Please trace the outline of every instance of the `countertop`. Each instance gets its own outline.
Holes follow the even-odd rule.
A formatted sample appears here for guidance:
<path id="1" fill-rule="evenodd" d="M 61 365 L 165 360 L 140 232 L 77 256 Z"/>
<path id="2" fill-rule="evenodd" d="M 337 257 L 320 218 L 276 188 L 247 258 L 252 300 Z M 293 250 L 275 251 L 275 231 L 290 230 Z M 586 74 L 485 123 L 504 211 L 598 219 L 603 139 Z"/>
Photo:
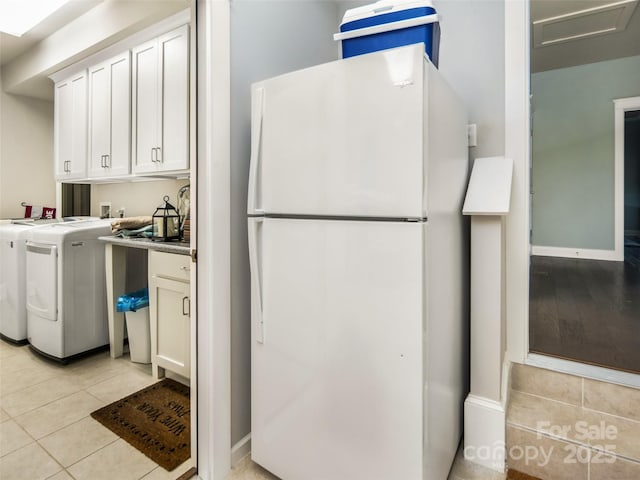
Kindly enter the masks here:
<path id="1" fill-rule="evenodd" d="M 112 236 L 104 236 L 97 238 L 100 240 L 112 244 L 126 247 L 160 251 L 160 252 L 180 254 L 181 255 L 190 255 L 190 246 L 188 242 L 175 242 L 177 241 L 162 242 L 154 241 L 150 239 L 138 237 L 132 238 L 127 238 Z"/>

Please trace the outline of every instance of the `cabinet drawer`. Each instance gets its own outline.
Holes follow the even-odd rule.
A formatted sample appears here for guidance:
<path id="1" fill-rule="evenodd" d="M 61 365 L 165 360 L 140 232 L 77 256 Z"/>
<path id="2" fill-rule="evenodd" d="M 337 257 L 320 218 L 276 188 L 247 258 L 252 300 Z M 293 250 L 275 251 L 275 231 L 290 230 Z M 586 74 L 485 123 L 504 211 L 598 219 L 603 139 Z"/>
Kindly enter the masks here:
<path id="1" fill-rule="evenodd" d="M 167 278 L 189 282 L 190 278 L 191 260 L 190 256 L 171 253 L 160 252 L 152 250 L 149 251 L 149 275 L 161 278 Z"/>

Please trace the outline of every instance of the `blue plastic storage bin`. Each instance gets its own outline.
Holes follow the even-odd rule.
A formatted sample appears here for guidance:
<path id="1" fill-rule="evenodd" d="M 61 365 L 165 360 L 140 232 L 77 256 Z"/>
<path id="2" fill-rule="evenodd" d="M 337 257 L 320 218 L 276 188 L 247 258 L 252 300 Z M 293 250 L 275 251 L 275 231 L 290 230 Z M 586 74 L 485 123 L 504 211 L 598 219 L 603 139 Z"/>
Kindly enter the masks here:
<path id="1" fill-rule="evenodd" d="M 134 312 L 142 308 L 149 306 L 149 295 L 148 288 L 144 288 L 137 291 L 127 294 L 118 297 L 116 304 L 116 312 Z"/>
<path id="2" fill-rule="evenodd" d="M 437 68 L 438 63 L 440 34 L 439 19 L 435 9 L 429 0 L 382 0 L 373 4 L 348 10 L 344 16 L 340 28 L 340 33 L 334 35 L 334 40 L 342 42 L 342 57 L 346 58 L 392 48 L 418 43 L 424 43 L 426 53 Z"/>

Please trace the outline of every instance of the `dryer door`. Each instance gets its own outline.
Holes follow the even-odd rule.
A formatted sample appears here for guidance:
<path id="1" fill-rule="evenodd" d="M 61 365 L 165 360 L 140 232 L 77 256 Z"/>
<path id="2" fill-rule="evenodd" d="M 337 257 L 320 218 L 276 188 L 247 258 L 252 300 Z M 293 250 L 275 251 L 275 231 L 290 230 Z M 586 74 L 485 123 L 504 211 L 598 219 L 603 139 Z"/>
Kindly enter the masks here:
<path id="1" fill-rule="evenodd" d="M 44 245 L 31 242 L 27 242 L 26 257 L 27 305 L 27 311 L 47 320 L 57 321 L 57 248 L 55 245 Z"/>

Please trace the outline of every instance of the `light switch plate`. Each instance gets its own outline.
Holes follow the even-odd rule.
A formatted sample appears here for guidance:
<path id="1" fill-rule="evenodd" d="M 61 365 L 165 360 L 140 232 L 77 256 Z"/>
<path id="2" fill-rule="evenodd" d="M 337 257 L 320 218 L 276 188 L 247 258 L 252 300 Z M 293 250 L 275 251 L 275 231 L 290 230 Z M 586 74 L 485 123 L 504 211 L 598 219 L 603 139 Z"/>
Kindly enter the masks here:
<path id="1" fill-rule="evenodd" d="M 111 202 L 100 202 L 100 218 L 111 218 Z"/>
<path id="2" fill-rule="evenodd" d="M 467 127 L 468 145 L 469 147 L 473 147 L 477 146 L 477 125 L 475 124 L 468 124 Z"/>

